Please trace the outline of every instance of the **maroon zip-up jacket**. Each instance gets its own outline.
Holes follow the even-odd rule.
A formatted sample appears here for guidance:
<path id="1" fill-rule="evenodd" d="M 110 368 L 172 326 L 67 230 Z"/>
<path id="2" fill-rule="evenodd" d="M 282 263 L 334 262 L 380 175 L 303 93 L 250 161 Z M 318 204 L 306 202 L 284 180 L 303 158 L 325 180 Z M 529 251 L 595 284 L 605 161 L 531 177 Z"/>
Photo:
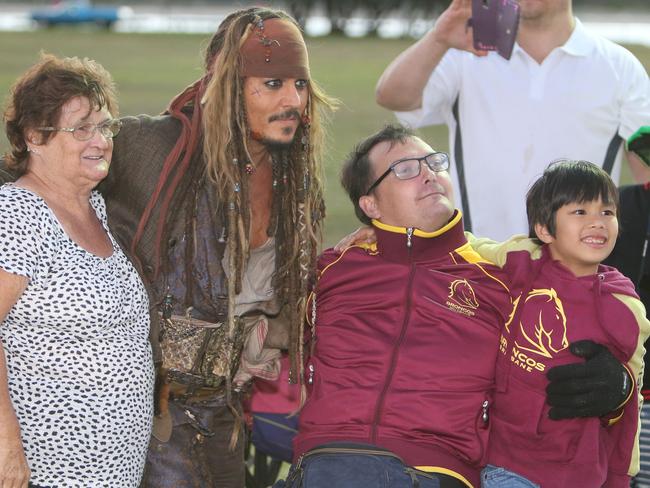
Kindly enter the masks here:
<path id="1" fill-rule="evenodd" d="M 438 231 L 430 233 L 374 223 L 378 242 L 372 247 L 351 247 L 340 256 L 328 249 L 319 262 L 320 278 L 315 292 L 316 308 L 311 318 L 316 341 L 310 364 L 313 369 L 313 382 L 308 400 L 301 413 L 299 433 L 295 441 L 295 457 L 314 447 L 331 442 L 356 442 L 376 445 L 393 451 L 409 465 L 453 476 L 472 486 L 477 486 L 487 438 L 489 412 L 499 338 L 502 327 L 512 308 L 502 271 L 479 257 L 465 240 L 460 212 L 456 213 L 450 223 Z"/>

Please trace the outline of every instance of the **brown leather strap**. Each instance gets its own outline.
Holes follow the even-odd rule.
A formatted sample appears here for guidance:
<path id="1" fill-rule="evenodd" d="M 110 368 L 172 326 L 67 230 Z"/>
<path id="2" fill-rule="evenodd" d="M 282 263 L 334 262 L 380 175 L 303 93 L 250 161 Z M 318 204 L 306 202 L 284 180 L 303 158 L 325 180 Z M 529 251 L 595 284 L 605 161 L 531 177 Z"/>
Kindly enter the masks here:
<path id="1" fill-rule="evenodd" d="M 190 386 L 175 382 L 173 382 L 168 384 L 170 393 L 174 398 L 184 397 L 182 398 L 202 399 L 221 395 L 225 392 L 225 388 L 213 388 L 205 387 L 197 388 L 192 391 Z"/>

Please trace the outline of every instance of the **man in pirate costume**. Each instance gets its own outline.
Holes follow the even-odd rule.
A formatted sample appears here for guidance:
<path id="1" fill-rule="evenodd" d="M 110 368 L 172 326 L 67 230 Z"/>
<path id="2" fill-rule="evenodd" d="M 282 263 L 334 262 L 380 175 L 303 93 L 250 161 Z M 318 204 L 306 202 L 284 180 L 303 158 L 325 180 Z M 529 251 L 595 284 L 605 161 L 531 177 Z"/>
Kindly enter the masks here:
<path id="1" fill-rule="evenodd" d="M 301 324 L 316 257 L 324 211 L 321 180 L 322 118 L 333 104 L 310 78 L 306 45 L 295 21 L 280 11 L 252 8 L 233 13 L 223 21 L 206 50 L 205 75 L 177 96 L 163 115 L 126 117 L 115 147 L 110 175 L 101 187 L 107 203 L 110 225 L 124 248 L 129 250 L 148 286 L 152 308 L 152 341 L 159 364 L 154 429 L 142 486 L 242 487 L 244 483 L 243 443 L 239 389 L 252 375 L 274 376 L 280 348 L 289 350 L 292 377 L 297 382 L 301 376 Z"/>

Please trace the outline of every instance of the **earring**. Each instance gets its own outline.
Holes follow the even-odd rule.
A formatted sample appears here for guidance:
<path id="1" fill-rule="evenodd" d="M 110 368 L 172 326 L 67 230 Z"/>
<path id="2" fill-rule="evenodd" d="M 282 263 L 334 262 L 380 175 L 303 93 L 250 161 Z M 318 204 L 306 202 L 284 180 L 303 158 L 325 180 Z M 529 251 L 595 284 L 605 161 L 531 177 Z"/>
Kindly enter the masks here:
<path id="1" fill-rule="evenodd" d="M 309 143 L 310 123 L 311 123 L 308 113 L 304 113 L 302 120 L 302 135 L 301 139 L 302 149 L 304 153 L 307 153 L 309 149 Z"/>
<path id="2" fill-rule="evenodd" d="M 310 111 L 310 97 L 308 97 L 307 103 L 304 111 L 302 117 L 302 134 L 301 141 L 303 153 L 303 156 L 306 157 L 308 153 L 310 143 L 309 139 L 311 127 L 311 120 L 309 115 Z"/>

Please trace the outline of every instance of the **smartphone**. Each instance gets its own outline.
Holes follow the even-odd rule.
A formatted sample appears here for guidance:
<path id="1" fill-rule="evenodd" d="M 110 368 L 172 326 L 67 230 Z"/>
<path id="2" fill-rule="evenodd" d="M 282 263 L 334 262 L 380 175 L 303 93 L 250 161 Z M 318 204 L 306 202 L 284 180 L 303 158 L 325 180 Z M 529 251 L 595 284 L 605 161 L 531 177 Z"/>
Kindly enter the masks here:
<path id="1" fill-rule="evenodd" d="M 494 51 L 506 59 L 510 59 L 516 38 L 519 21 L 520 8 L 516 0 L 472 0 L 472 12 L 471 25 L 473 30 L 474 48 L 479 50 Z"/>

